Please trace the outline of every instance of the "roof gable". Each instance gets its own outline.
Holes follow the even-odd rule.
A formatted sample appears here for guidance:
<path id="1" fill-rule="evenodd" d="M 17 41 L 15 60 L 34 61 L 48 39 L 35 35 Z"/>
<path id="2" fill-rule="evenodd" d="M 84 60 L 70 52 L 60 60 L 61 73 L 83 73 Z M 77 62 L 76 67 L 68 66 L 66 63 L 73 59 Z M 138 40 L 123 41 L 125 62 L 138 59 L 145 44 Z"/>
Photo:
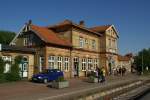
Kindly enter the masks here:
<path id="1" fill-rule="evenodd" d="M 90 28 L 90 30 L 92 30 L 98 32 L 102 34 L 106 32 L 109 28 L 113 28 L 113 29 L 115 32 L 118 38 L 119 38 L 118 33 L 115 27 L 113 26 L 115 25 L 101 25 L 103 26 L 98 26 Z"/>

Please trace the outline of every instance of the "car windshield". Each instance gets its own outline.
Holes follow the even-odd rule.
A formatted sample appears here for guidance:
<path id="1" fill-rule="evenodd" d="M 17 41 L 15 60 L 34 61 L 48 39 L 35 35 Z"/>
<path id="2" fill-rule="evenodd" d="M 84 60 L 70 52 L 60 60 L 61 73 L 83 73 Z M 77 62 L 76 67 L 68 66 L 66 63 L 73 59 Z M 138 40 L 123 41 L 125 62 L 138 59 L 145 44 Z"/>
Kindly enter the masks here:
<path id="1" fill-rule="evenodd" d="M 43 74 L 47 74 L 48 72 L 48 70 L 44 70 L 40 73 Z"/>
<path id="2" fill-rule="evenodd" d="M 60 72 L 56 70 L 46 70 L 48 69 L 44 70 L 40 73 L 45 74 L 56 72 Z"/>

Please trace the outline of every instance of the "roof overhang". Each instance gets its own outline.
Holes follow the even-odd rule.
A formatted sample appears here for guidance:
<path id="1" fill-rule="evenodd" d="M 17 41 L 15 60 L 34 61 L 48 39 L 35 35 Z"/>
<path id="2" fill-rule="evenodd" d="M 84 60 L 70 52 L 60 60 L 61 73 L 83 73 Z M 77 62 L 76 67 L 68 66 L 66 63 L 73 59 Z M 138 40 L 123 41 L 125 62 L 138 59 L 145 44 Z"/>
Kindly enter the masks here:
<path id="1" fill-rule="evenodd" d="M 13 46 L 5 45 L 1 45 L 1 51 L 12 52 L 17 52 L 26 53 L 33 54 L 37 51 L 33 48 L 21 47 Z"/>

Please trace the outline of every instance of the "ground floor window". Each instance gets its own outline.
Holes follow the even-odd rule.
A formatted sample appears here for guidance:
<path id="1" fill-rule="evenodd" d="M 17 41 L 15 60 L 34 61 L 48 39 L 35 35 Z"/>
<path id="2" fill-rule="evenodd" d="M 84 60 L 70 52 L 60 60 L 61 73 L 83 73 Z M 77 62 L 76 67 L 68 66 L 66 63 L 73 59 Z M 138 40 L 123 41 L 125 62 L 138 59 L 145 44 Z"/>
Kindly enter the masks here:
<path id="1" fill-rule="evenodd" d="M 61 56 L 58 56 L 57 59 L 57 65 L 59 70 L 62 70 L 62 60 L 63 60 Z"/>
<path id="2" fill-rule="evenodd" d="M 49 56 L 48 61 L 49 69 L 54 69 L 55 63 L 55 56 Z"/>
<path id="3" fill-rule="evenodd" d="M 10 71 L 11 67 L 11 63 L 12 59 L 11 56 L 2 56 L 2 58 L 4 61 L 5 63 L 6 61 L 4 69 L 4 73 L 8 73 Z"/>
<path id="4" fill-rule="evenodd" d="M 69 71 L 69 57 L 64 57 L 64 69 L 65 71 Z"/>
<path id="5" fill-rule="evenodd" d="M 91 70 L 93 66 L 92 65 L 92 59 L 90 58 L 88 58 L 88 63 L 87 61 L 88 65 L 87 63 L 88 67 L 89 72 Z"/>
<path id="6" fill-rule="evenodd" d="M 86 71 L 86 66 L 87 62 L 86 64 L 86 58 L 83 58 L 82 61 L 82 71 Z"/>
<path id="7" fill-rule="evenodd" d="M 95 71 L 97 66 L 98 68 L 98 59 L 93 59 L 93 65 Z"/>
<path id="8" fill-rule="evenodd" d="M 44 67 L 44 57 L 42 56 L 40 56 L 40 60 L 39 58 L 40 62 L 39 71 L 42 72 L 42 67 Z"/>

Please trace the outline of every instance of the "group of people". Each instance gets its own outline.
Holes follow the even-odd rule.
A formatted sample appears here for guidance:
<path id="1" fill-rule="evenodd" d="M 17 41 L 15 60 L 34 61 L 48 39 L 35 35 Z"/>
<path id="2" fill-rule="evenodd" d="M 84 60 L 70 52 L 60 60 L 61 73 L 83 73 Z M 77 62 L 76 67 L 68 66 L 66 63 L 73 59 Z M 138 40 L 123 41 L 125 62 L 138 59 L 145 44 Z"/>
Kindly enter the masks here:
<path id="1" fill-rule="evenodd" d="M 120 75 L 124 76 L 126 72 L 126 68 L 124 67 L 117 67 L 119 68 L 114 68 L 113 71 L 114 75 Z"/>
<path id="2" fill-rule="evenodd" d="M 96 76 L 98 79 L 98 83 L 106 81 L 105 80 L 105 75 L 106 73 L 104 68 L 102 67 L 103 68 L 96 67 L 95 74 L 96 72 Z"/>
<path id="3" fill-rule="evenodd" d="M 94 77 L 98 78 L 98 83 L 104 82 L 105 80 L 106 72 L 104 67 L 99 68 L 99 67 L 96 66 L 96 67 L 95 71 L 91 71 L 86 74 L 87 78 L 89 76 L 94 76 Z M 113 69 L 113 74 L 115 75 L 119 75 L 124 76 L 126 72 L 126 68 L 124 67 L 118 67 Z"/>

